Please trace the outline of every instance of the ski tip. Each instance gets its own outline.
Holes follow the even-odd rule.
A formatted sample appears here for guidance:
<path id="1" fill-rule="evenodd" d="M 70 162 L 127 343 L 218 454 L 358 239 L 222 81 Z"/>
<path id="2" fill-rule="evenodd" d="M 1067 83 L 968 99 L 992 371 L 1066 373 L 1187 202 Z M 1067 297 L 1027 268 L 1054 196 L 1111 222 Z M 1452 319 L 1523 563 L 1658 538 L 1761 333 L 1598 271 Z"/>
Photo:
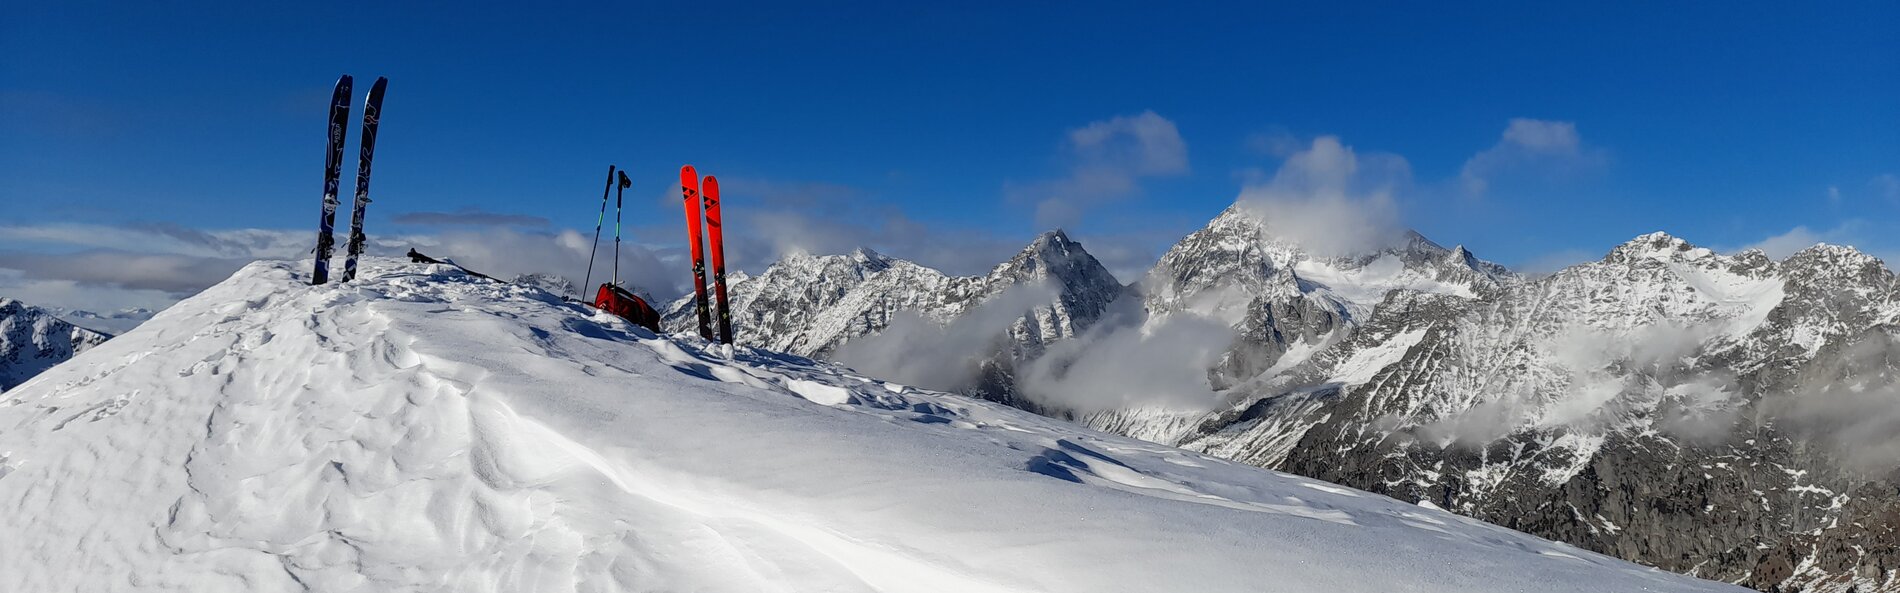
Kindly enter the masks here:
<path id="1" fill-rule="evenodd" d="M 704 176 L 702 187 L 702 193 L 709 195 L 717 195 L 718 191 L 718 184 L 716 179 L 717 178 L 711 175 Z"/>
<path id="2" fill-rule="evenodd" d="M 683 179 L 689 176 L 696 176 L 696 170 L 693 165 L 688 164 L 681 167 L 680 171 Z"/>

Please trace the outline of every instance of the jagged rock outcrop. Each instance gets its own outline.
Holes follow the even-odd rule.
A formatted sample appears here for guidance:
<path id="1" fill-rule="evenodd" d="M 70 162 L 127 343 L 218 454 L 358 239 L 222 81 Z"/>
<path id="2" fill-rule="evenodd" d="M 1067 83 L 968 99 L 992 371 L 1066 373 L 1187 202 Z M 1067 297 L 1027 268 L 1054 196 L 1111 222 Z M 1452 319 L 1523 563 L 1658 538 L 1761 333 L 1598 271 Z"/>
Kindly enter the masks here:
<path id="1" fill-rule="evenodd" d="M 1409 231 L 1355 253 L 1316 253 L 1273 233 L 1257 214 L 1237 204 L 1179 243 L 1140 281 L 1124 291 L 1084 264 L 1063 279 L 1065 298 L 1012 326 L 1009 343 L 983 365 L 985 380 L 968 392 L 1124 434 L 1444 507 L 1473 517 L 1663 568 L 1771 591 L 1825 593 L 1900 590 L 1900 435 L 1900 395 L 1900 282 L 1881 261 L 1848 247 L 1819 245 L 1776 262 L 1757 250 L 1724 255 L 1661 232 L 1637 237 L 1596 260 L 1532 280 Z M 866 251 L 844 256 L 789 258 L 742 291 L 741 340 L 822 357 L 847 342 L 882 331 L 906 309 L 945 325 L 1035 274 L 1008 274 L 1011 263 L 984 277 L 956 278 Z M 1233 329 L 1206 379 L 1219 398 L 1210 410 L 1138 405 L 1081 413 L 1027 400 L 1012 386 L 1014 368 L 1112 315 L 1115 323 L 1154 328 L 1181 317 L 1208 319 Z M 1033 245 L 1017 261 L 1062 261 Z M 1036 245 L 1061 246 L 1046 235 Z"/>
<path id="2" fill-rule="evenodd" d="M 952 276 L 924 266 L 862 248 L 843 255 L 790 254 L 755 277 L 742 277 L 728 284 L 736 342 L 811 357 L 831 357 L 853 340 L 884 331 L 901 315 L 914 314 L 934 324 L 948 324 L 985 305 L 1005 296 L 1022 310 L 1006 311 L 995 329 L 996 339 L 968 370 L 969 382 L 958 387 L 967 393 L 1024 407 L 1034 407 L 1015 392 L 1015 364 L 1039 356 L 1050 343 L 1075 337 L 1095 323 L 1126 290 L 1100 262 L 1060 230 L 1043 233 L 1013 257 L 980 276 Z M 666 311 L 664 324 L 670 331 L 690 331 L 696 320 L 690 295 L 673 303 Z"/>
<path id="3" fill-rule="evenodd" d="M 1819 245 L 1776 263 L 1755 250 L 1727 256 L 1657 232 L 1616 247 L 1605 258 L 1534 280 L 1517 279 L 1481 263 L 1432 278 L 1465 281 L 1390 286 L 1379 301 L 1343 302 L 1321 334 L 1307 315 L 1287 314 L 1297 299 L 1325 303 L 1340 292 L 1322 282 L 1300 286 L 1298 263 L 1276 283 L 1239 283 L 1248 299 L 1235 348 L 1215 374 L 1230 373 L 1233 384 L 1216 410 L 1193 416 L 1130 410 L 1085 418 L 1099 427 L 1444 507 L 1488 521 L 1668 569 L 1772 590 L 1871 591 L 1890 586 L 1900 549 L 1891 543 L 1900 503 L 1892 468 L 1900 465 L 1879 410 L 1900 406 L 1899 294 L 1894 276 L 1880 261 L 1846 247 Z M 1219 282 L 1171 275 L 1181 283 L 1149 296 L 1218 292 Z M 1244 240 L 1215 241 L 1228 263 L 1236 250 L 1278 248 L 1271 237 L 1249 247 Z M 1437 260 L 1428 256 L 1401 260 L 1409 266 Z M 1233 278 L 1232 270 L 1197 278 Z"/>
<path id="4" fill-rule="evenodd" d="M 79 327 L 60 319 L 52 313 L 10 298 L 0 298 L 0 391 L 11 389 L 51 367 L 70 359 L 78 353 L 104 342 L 111 336 Z"/>

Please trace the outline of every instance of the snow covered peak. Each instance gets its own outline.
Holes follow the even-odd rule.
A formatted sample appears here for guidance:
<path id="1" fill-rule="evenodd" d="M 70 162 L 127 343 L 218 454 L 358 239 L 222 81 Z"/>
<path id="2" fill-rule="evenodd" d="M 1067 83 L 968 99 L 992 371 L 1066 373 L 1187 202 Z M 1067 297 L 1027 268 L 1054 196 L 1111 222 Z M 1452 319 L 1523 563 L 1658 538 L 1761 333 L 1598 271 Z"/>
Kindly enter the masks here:
<path id="1" fill-rule="evenodd" d="M 1015 256 L 1012 260 L 1034 259 L 1054 260 L 1067 259 L 1074 256 L 1075 252 L 1085 252 L 1080 245 L 1069 238 L 1063 230 L 1055 229 L 1040 234 Z"/>
<path id="2" fill-rule="evenodd" d="M 1469 297 L 1493 288 L 1513 275 L 1501 266 L 1477 259 L 1467 249 L 1448 250 L 1413 230 L 1405 230 L 1385 247 L 1351 255 L 1322 255 L 1272 231 L 1260 215 L 1238 204 L 1227 208 L 1204 228 L 1190 234 L 1168 251 L 1141 284 L 1149 310 L 1158 312 L 1193 311 L 1236 322 L 1249 310 L 1257 310 L 1261 305 L 1253 300 L 1281 301 L 1300 294 L 1347 318 L 1361 317 L 1395 289 Z"/>
<path id="3" fill-rule="evenodd" d="M 899 314 L 915 314 L 942 325 L 1014 287 L 1031 285 L 1053 291 L 1055 299 L 1012 330 L 1012 351 L 1038 351 L 1044 341 L 1076 335 L 1122 292 L 1122 285 L 1079 244 L 1058 230 L 1040 235 L 1017 254 L 982 276 L 951 276 L 926 266 L 860 248 L 843 255 L 789 254 L 755 278 L 729 280 L 737 342 L 808 356 L 828 356 L 851 340 L 883 331 Z M 665 327 L 684 331 L 697 322 L 690 296 L 675 302 L 666 312 Z"/>
<path id="4" fill-rule="evenodd" d="M 1053 277 L 1059 281 L 1084 284 L 1093 288 L 1108 284 L 1119 287 L 1119 283 L 1107 269 L 1078 243 L 1072 240 L 1060 229 L 1042 233 L 1016 255 L 992 269 L 989 276 L 993 281 L 1018 282 L 1047 279 Z"/>
<path id="5" fill-rule="evenodd" d="M 1830 270 L 1846 274 L 1859 276 L 1884 272 L 1891 274 L 1881 260 L 1850 246 L 1817 243 L 1790 256 L 1781 263 L 1785 267 L 1801 269 Z"/>
<path id="6" fill-rule="evenodd" d="M 51 312 L 11 298 L 0 297 L 0 391 L 8 390 L 108 339 L 108 335 L 74 325 L 59 318 Z"/>
<path id="7" fill-rule="evenodd" d="M 1665 232 L 1658 231 L 1639 236 L 1616 247 L 1606 256 L 1605 261 L 1624 262 L 1636 259 L 1645 259 L 1665 262 L 1704 259 L 1716 255 L 1712 250 L 1697 247 L 1682 239 L 1673 236 Z"/>
<path id="8" fill-rule="evenodd" d="M 1392 499 L 1087 430 L 983 402 L 864 378 L 831 365 L 748 347 L 717 355 L 695 340 L 659 336 L 534 288 L 497 283 L 448 268 L 371 257 L 356 282 L 312 287 L 290 262 L 256 262 L 121 339 L 102 345 L 0 399 L 0 543 L 0 579 L 18 591 L 356 591 L 360 590 L 1010 592 L 1284 591 L 1290 593 L 1403 590 L 1421 592 L 1740 591 L 1733 587 L 1657 571 Z"/>
<path id="9" fill-rule="evenodd" d="M 861 264 L 871 266 L 887 265 L 892 259 L 868 247 L 859 246 L 847 254 L 852 261 Z"/>
<path id="10" fill-rule="evenodd" d="M 1038 245 L 1061 245 L 1073 243 L 1064 230 L 1057 228 L 1039 234 L 1030 244 L 1032 247 Z"/>

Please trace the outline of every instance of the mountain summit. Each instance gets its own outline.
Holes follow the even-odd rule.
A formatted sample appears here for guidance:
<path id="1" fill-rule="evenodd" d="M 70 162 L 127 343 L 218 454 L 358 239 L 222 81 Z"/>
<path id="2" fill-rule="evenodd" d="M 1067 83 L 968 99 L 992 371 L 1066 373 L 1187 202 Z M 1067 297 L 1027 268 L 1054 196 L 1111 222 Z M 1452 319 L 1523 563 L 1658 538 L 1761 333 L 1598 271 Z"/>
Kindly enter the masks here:
<path id="1" fill-rule="evenodd" d="M 312 287 L 296 263 L 261 262 L 0 398 L 0 550 L 0 589 L 26 591 L 482 590 L 487 591 L 972 591 L 1407 591 L 1434 592 L 1735 591 L 1733 587 L 1670 574 L 1379 496 L 1078 428 L 995 404 L 864 378 L 839 367 L 749 347 L 716 356 L 695 338 L 659 337 L 536 288 L 471 277 L 457 269 L 371 258 L 355 282 Z"/>
<path id="2" fill-rule="evenodd" d="M 0 298 L 0 391 L 8 390 L 90 348 L 105 342 L 111 336 L 74 325 L 59 318 L 52 312 L 9 298 Z"/>
<path id="3" fill-rule="evenodd" d="M 970 334 L 949 340 L 961 346 L 950 361 L 932 364 L 958 366 L 949 373 L 932 375 L 945 389 L 958 389 L 1005 402 L 1030 405 L 1015 395 L 1014 364 L 1038 356 L 1050 343 L 1076 337 L 1101 318 L 1125 290 L 1119 281 L 1079 243 L 1059 230 L 1042 233 L 1012 257 L 982 276 L 951 276 L 931 268 L 862 248 L 843 255 L 790 254 L 759 275 L 729 285 L 737 343 L 807 356 L 833 357 L 854 341 L 879 334 L 892 326 L 949 325 L 960 319 L 982 319 L 955 330 Z M 690 294 L 667 309 L 665 327 L 672 331 L 689 331 L 695 322 Z M 922 336 L 915 342 L 942 342 L 944 336 Z"/>
<path id="4" fill-rule="evenodd" d="M 1763 589 L 1875 590 L 1900 573 L 1900 524 L 1900 496 L 1887 472 L 1900 465 L 1890 420 L 1900 383 L 1900 283 L 1881 261 L 1846 246 L 1817 245 L 1776 262 L 1758 250 L 1725 255 L 1662 232 L 1636 237 L 1594 260 L 1538 278 L 1521 277 L 1458 246 L 1447 249 L 1415 232 L 1399 230 L 1351 250 L 1310 248 L 1253 211 L 1236 204 L 1171 248 L 1150 272 L 1126 290 L 1110 290 L 1111 282 L 1063 282 L 1068 294 L 1091 296 L 1069 310 L 1102 313 L 1011 335 L 1024 347 L 983 360 L 984 382 L 962 392 L 1084 422 L 1094 428 L 1415 500 L 1639 562 Z M 1026 274 L 991 274 L 982 293 L 933 290 L 956 284 L 939 275 L 886 283 L 862 293 L 873 306 L 847 334 L 860 343 L 917 342 L 879 336 L 906 305 L 952 330 L 979 307 L 942 305 L 940 295 L 997 295 L 1004 281 L 1023 287 Z M 1181 378 L 1199 385 L 1199 407 L 1156 396 L 1178 385 L 1144 380 L 1169 352 L 1140 346 L 1173 324 L 1193 322 L 1158 349 L 1212 348 L 1216 355 Z M 1019 375 L 1077 390 L 1109 407 L 1070 409 L 1046 397 L 1042 384 L 1016 385 Z M 1065 237 L 1050 233 L 1012 260 L 1060 261 Z M 965 364 L 957 357 L 926 349 L 916 358 L 937 366 Z M 791 286 L 826 286 L 820 274 L 804 273 Z M 940 343 L 958 335 L 948 331 L 923 335 Z"/>

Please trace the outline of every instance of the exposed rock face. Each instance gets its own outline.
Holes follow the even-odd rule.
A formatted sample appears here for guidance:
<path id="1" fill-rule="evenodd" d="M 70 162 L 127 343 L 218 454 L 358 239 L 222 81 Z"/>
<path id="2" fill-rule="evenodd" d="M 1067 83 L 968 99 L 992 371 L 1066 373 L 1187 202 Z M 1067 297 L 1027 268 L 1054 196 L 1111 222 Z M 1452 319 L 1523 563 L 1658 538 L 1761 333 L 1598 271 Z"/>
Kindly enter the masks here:
<path id="1" fill-rule="evenodd" d="M 1017 321 L 968 393 L 1084 422 L 1097 428 L 1445 507 L 1470 516 L 1659 567 L 1773 591 L 1832 592 L 1894 590 L 1900 561 L 1900 303 L 1900 283 L 1882 262 L 1850 248 L 1820 245 L 1777 262 L 1754 250 L 1726 256 L 1660 232 L 1636 238 L 1597 260 L 1533 280 L 1410 232 L 1358 254 L 1321 254 L 1273 235 L 1257 215 L 1237 205 L 1181 241 L 1139 282 L 1125 291 L 1064 238 L 1048 235 L 986 277 L 958 278 L 865 251 L 843 256 L 789 258 L 736 292 L 741 341 L 821 357 L 850 341 L 881 332 L 903 310 L 946 325 L 1015 286 L 1047 278 L 1060 296 Z M 1221 399 L 1210 411 L 1131 406 L 1084 414 L 1026 400 L 1015 387 L 1013 370 L 1054 344 L 1109 321 L 1154 327 L 1180 315 L 1211 319 L 1234 330 L 1206 379 Z"/>
<path id="2" fill-rule="evenodd" d="M 1535 280 L 1517 279 L 1490 265 L 1442 266 L 1429 275 L 1442 284 L 1392 286 L 1375 305 L 1349 299 L 1334 308 L 1302 304 L 1336 302 L 1337 287 L 1298 284 L 1300 264 L 1276 282 L 1245 284 L 1246 314 L 1237 322 L 1242 338 L 1214 374 L 1235 382 L 1218 410 L 1196 416 L 1128 410 L 1087 417 L 1096 426 L 1439 506 L 1492 522 L 1668 569 L 1770 590 L 1881 591 L 1895 574 L 1900 497 L 1891 472 L 1900 455 L 1867 452 L 1891 422 L 1871 426 L 1845 415 L 1900 406 L 1900 337 L 1892 324 L 1900 315 L 1894 275 L 1877 260 L 1845 247 L 1817 246 L 1777 263 L 1754 250 L 1727 257 L 1657 232 L 1619 246 L 1603 259 Z M 1151 311 L 1169 310 L 1156 296 L 1207 293 L 1219 284 L 1179 274 L 1149 297 Z M 1272 248 L 1271 238 L 1250 247 L 1232 240 L 1218 257 L 1231 263 L 1235 250 Z M 1406 268 L 1471 257 L 1434 258 L 1418 249 Z"/>
<path id="3" fill-rule="evenodd" d="M 846 255 L 816 256 L 796 253 L 781 260 L 756 277 L 743 277 L 728 284 L 736 342 L 805 356 L 828 357 L 855 339 L 884 331 L 900 314 L 916 314 L 933 323 L 946 324 L 1011 291 L 1029 291 L 1027 311 L 1004 324 L 988 354 L 976 361 L 964 391 L 1007 403 L 1033 407 L 1016 395 L 1014 375 L 1016 362 L 1035 358 L 1051 342 L 1075 337 L 1104 315 L 1111 303 L 1127 291 L 1084 247 L 1057 230 L 1041 235 L 1019 253 L 982 276 L 951 276 L 924 266 L 861 248 Z M 691 296 L 675 301 L 665 312 L 665 327 L 672 331 L 690 331 L 696 321 Z"/>
<path id="4" fill-rule="evenodd" d="M 108 340 L 108 335 L 72 325 L 49 312 L 13 299 L 0 298 L 0 392 L 10 389 L 87 349 Z"/>

